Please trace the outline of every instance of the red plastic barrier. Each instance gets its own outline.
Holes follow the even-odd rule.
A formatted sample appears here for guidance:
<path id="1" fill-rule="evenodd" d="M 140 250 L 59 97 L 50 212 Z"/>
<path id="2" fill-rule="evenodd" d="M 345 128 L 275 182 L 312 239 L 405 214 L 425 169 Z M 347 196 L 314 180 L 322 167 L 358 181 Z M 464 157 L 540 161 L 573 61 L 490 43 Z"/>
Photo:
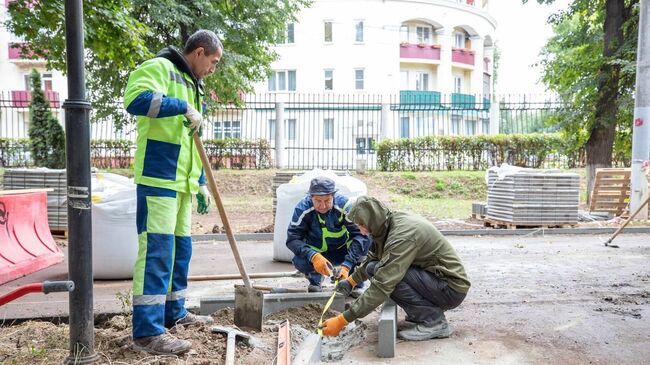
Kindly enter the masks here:
<path id="1" fill-rule="evenodd" d="M 43 192 L 35 192 L 4 195 L 0 192 L 0 284 L 13 280 L 63 261 L 64 257 L 63 253 L 54 241 L 49 229 L 47 211 L 47 193 Z"/>

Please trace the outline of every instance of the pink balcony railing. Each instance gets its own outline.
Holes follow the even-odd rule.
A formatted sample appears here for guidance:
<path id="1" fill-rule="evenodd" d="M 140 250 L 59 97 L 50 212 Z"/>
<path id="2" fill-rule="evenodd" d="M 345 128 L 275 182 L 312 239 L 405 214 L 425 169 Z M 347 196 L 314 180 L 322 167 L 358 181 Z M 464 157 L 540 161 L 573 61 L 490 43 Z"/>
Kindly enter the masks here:
<path id="1" fill-rule="evenodd" d="M 454 48 L 453 50 L 452 48 L 452 62 L 460 63 L 470 65 L 475 65 L 475 56 L 473 51 L 465 49 L 458 49 Z"/>
<path id="2" fill-rule="evenodd" d="M 402 43 L 400 46 L 400 58 L 412 58 L 432 60 L 440 60 L 440 49 L 438 45 L 425 45 Z"/>
<path id="3" fill-rule="evenodd" d="M 22 108 L 29 107 L 31 100 L 31 92 L 26 90 L 14 90 L 10 92 L 12 96 L 11 98 L 13 107 Z M 45 96 L 47 100 L 49 100 L 51 108 L 59 108 L 60 104 L 59 93 L 55 91 L 49 90 L 45 90 Z"/>
<path id="4" fill-rule="evenodd" d="M 19 45 L 22 43 L 18 43 L 10 42 L 8 45 L 8 58 L 11 60 L 30 59 L 27 57 L 23 57 L 21 50 L 19 47 L 12 47 L 15 45 Z M 32 53 L 31 51 L 27 54 L 31 57 Z"/>

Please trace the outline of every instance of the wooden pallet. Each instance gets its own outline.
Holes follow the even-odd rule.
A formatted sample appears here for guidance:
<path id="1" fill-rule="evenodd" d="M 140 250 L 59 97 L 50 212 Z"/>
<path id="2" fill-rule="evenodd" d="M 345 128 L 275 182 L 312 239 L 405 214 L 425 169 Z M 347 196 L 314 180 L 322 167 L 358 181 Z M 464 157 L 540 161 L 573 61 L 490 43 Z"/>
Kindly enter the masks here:
<path id="1" fill-rule="evenodd" d="M 576 227 L 578 224 L 556 224 L 538 223 L 540 224 L 532 223 L 518 223 L 503 221 L 491 218 L 484 218 L 484 226 L 489 227 L 500 229 L 515 229 L 522 228 L 520 229 L 535 228 L 542 228 L 546 229 L 551 228 L 569 228 Z"/>
<path id="2" fill-rule="evenodd" d="M 623 213 L 629 202 L 630 192 L 630 181 L 631 169 L 627 168 L 602 168 L 596 170 L 594 185 L 590 199 L 589 211 L 608 212 L 613 214 L 618 217 Z"/>

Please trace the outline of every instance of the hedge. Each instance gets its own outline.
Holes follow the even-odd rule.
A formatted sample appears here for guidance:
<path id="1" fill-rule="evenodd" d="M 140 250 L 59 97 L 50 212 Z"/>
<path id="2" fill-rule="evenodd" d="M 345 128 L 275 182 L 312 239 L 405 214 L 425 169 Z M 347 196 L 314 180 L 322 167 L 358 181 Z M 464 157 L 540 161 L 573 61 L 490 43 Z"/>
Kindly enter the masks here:
<path id="1" fill-rule="evenodd" d="M 570 168 L 582 166 L 584 161 L 584 154 L 582 150 L 574 151 L 567 149 L 567 144 L 560 134 L 520 134 L 464 136 L 429 136 L 410 139 L 384 140 L 376 145 L 377 153 L 377 168 L 382 171 L 421 171 L 444 170 L 484 170 L 495 165 L 499 165 L 504 162 L 518 166 L 536 168 Z"/>

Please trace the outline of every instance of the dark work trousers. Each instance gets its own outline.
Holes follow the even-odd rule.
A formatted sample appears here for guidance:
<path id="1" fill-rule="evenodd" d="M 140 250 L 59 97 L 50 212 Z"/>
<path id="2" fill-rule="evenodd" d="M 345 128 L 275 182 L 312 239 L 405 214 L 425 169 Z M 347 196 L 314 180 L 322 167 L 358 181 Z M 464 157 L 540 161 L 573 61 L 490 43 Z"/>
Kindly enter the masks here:
<path id="1" fill-rule="evenodd" d="M 445 280 L 439 278 L 432 273 L 415 266 L 411 266 L 408 270 L 404 277 L 396 286 L 390 297 L 398 305 L 404 309 L 407 315 L 408 321 L 428 326 L 432 326 L 444 319 L 444 311 L 455 308 L 460 305 L 465 298 L 466 294 L 458 292 L 450 288 Z M 368 264 L 366 272 L 371 278 L 375 274 L 378 261 L 374 261 Z"/>
<path id="2" fill-rule="evenodd" d="M 313 264 L 307 259 L 299 256 L 293 256 L 292 262 L 295 268 L 300 272 L 304 274 L 312 285 L 321 285 L 322 275 L 315 271 Z M 335 249 L 321 253 L 332 265 L 337 266 L 343 263 L 347 254 L 347 248 L 344 246 L 343 248 Z M 351 268 L 349 274 L 351 275 L 354 271 L 356 266 Z M 364 283 L 360 283 L 357 287 L 362 288 Z"/>

